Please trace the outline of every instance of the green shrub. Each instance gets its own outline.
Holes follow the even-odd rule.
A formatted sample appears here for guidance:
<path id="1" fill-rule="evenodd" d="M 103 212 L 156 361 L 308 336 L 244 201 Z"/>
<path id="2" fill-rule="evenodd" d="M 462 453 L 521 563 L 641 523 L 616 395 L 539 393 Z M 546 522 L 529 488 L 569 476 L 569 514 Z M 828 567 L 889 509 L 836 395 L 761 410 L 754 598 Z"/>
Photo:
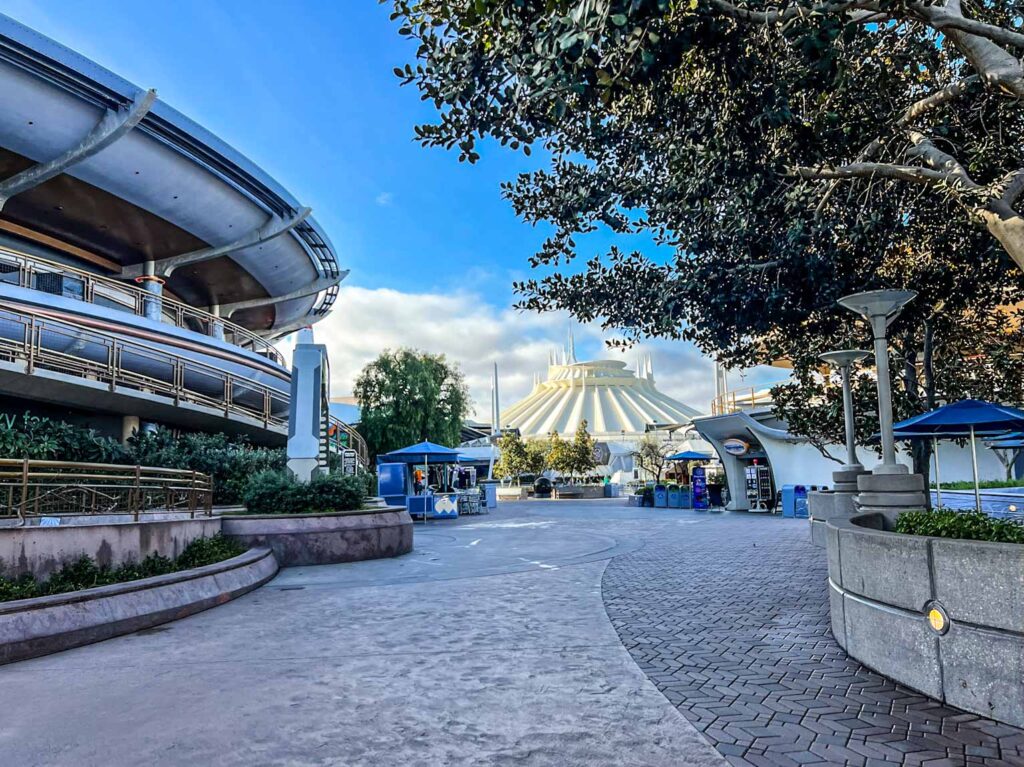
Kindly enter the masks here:
<path id="1" fill-rule="evenodd" d="M 270 471 L 256 475 L 248 484 L 244 497 L 247 512 L 255 514 L 293 514 L 356 510 L 361 508 L 366 496 L 366 479 L 361 475 L 347 476 L 337 473 L 318 476 L 307 484 L 297 481 L 290 473 Z"/>
<path id="2" fill-rule="evenodd" d="M 187 545 L 176 560 L 157 554 L 151 554 L 139 562 L 127 562 L 115 568 L 98 565 L 92 558 L 84 557 L 66 564 L 46 581 L 41 583 L 28 573 L 14 579 L 0 578 L 0 602 L 71 592 L 94 587 L 126 582 L 190 569 L 226 560 L 244 553 L 246 548 L 218 533 L 211 537 L 195 539 Z"/>
<path id="3" fill-rule="evenodd" d="M 900 514 L 896 521 L 895 532 L 907 534 L 1010 543 L 1024 543 L 1024 524 L 1016 520 L 994 518 L 982 512 L 974 511 L 960 511 L 949 509 L 937 509 L 930 511 L 911 511 Z"/>
<path id="4" fill-rule="evenodd" d="M 1007 488 L 1024 487 L 1024 479 L 1004 479 L 1000 480 L 982 480 L 978 482 L 979 489 L 992 489 Z M 962 480 L 964 481 L 942 482 L 942 490 L 974 490 L 974 480 Z M 932 482 L 931 486 L 933 489 L 937 486 Z"/>

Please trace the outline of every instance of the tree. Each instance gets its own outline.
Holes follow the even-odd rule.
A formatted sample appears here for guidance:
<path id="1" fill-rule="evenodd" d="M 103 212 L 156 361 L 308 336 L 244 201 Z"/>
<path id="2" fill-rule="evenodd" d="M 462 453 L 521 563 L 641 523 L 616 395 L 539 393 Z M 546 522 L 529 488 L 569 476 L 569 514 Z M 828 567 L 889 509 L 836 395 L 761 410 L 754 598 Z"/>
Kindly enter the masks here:
<path id="1" fill-rule="evenodd" d="M 498 443 L 500 455 L 494 466 L 494 472 L 498 477 L 513 478 L 518 482 L 520 476 L 529 471 L 529 458 L 525 444 L 521 438 L 519 432 L 514 430 L 509 430 L 502 435 Z"/>
<path id="2" fill-rule="evenodd" d="M 588 430 L 588 423 L 584 418 L 577 426 L 571 448 L 573 457 L 573 468 L 571 474 L 583 478 L 593 472 L 597 465 L 594 454 L 594 441 Z"/>
<path id="3" fill-rule="evenodd" d="M 456 446 L 459 441 L 462 424 L 471 407 L 468 389 L 458 367 L 447 362 L 444 356 L 407 349 L 387 350 L 361 371 L 354 385 L 354 394 L 360 405 L 360 430 L 367 442 L 371 457 L 415 443 L 428 440 L 447 446 Z"/>
<path id="4" fill-rule="evenodd" d="M 563 477 L 568 477 L 573 473 L 576 459 L 572 449 L 572 444 L 562 439 L 557 432 L 552 432 L 548 437 L 549 447 L 547 453 L 547 467 Z"/>
<path id="5" fill-rule="evenodd" d="M 1021 374 L 981 361 L 1000 346 L 986 327 L 997 306 L 1016 303 L 1022 287 L 1018 265 L 1024 265 L 1024 225 L 1017 209 L 1024 182 L 1022 83 L 1020 2 L 974 4 L 965 12 L 960 1 L 793 0 L 778 7 L 742 0 L 572 0 L 556 5 L 540 0 L 395 0 L 396 15 L 419 44 L 420 63 L 398 71 L 439 108 L 440 121 L 415 129 L 423 145 L 459 148 L 462 160 L 479 160 L 479 139 L 490 138 L 524 151 L 543 145 L 549 168 L 522 175 L 503 189 L 521 218 L 554 226 L 531 265 L 554 273 L 518 284 L 524 307 L 540 310 L 567 309 L 583 322 L 599 319 L 631 340 L 649 335 L 689 339 L 730 368 L 791 358 L 798 383 L 818 371 L 817 352 L 865 338 L 863 325 L 834 306 L 842 294 L 880 287 L 912 287 L 922 294 L 892 329 L 898 405 L 919 413 L 930 402 L 958 391 L 955 385 L 937 385 L 946 365 L 976 390 L 1006 388 L 998 376 Z M 571 272 L 565 266 L 600 228 L 623 234 L 648 233 L 663 249 L 661 254 L 624 253 L 616 247 Z M 841 422 L 805 412 L 803 428 L 823 435 Z M 927 444 L 915 445 L 915 464 L 927 466 Z M 799 420 L 795 396 L 779 406 Z"/>
<path id="6" fill-rule="evenodd" d="M 665 467 L 668 462 L 667 458 L 676 451 L 676 446 L 669 442 L 661 442 L 652 435 L 647 433 L 639 442 L 636 449 L 633 453 L 633 457 L 637 465 L 654 478 L 656 483 L 660 482 Z"/>
<path id="7" fill-rule="evenodd" d="M 764 225 L 788 220 L 778 213 L 811 209 L 827 222 L 844 208 L 846 226 L 871 213 L 878 199 L 901 199 L 916 209 L 932 209 L 984 227 L 1020 265 L 1024 265 L 1024 220 L 1016 207 L 1024 187 L 1024 151 L 1021 140 L 1024 71 L 1018 57 L 1024 49 L 1020 2 L 974 3 L 965 10 L 961 0 L 793 0 L 775 7 L 757 0 L 571 0 L 556 4 L 541 0 L 392 0 L 402 33 L 419 41 L 419 64 L 395 70 L 405 82 L 414 83 L 442 114 L 439 122 L 416 128 L 423 144 L 459 148 L 461 160 L 479 160 L 478 140 L 487 136 L 526 152 L 539 141 L 550 151 L 552 172 L 524 175 L 510 193 L 527 218 L 551 220 L 559 228 L 537 259 L 545 262 L 572 255 L 574 235 L 604 224 L 616 230 L 647 229 L 666 242 L 700 255 L 733 239 L 741 245 L 731 258 L 760 266 L 783 252 L 777 246 L 788 239 L 800 249 L 804 216 L 779 228 L 780 239 Z M 873 229 L 900 218 L 868 222 Z"/>
<path id="8" fill-rule="evenodd" d="M 535 475 L 539 475 L 543 473 L 547 467 L 551 444 L 549 440 L 535 438 L 525 441 L 525 472 Z"/>

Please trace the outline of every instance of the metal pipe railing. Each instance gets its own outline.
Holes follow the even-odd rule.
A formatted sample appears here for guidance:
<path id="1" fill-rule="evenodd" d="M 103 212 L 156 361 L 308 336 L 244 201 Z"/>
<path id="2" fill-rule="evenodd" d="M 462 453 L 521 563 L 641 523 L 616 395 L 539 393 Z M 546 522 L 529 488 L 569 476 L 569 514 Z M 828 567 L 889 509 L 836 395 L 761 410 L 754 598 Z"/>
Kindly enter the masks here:
<path id="1" fill-rule="evenodd" d="M 240 416 L 280 432 L 286 430 L 290 393 L 194 359 L 175 354 L 138 339 L 123 339 L 108 333 L 82 329 L 66 322 L 37 314 L 23 308 L 15 309 L 0 304 L 0 362 L 21 362 L 29 376 L 39 370 L 47 370 L 102 383 L 112 391 L 125 388 L 152 393 L 172 399 L 176 405 L 187 403 L 202 405 L 223 413 L 225 417 Z M 348 446 L 356 451 L 362 464 L 369 466 L 367 443 L 353 427 L 332 416 L 330 422 L 347 435 Z"/>
<path id="2" fill-rule="evenodd" d="M 18 517 L 22 526 L 31 515 L 36 517 L 66 514 L 88 514 L 129 513 L 138 521 L 140 514 L 175 511 L 188 512 L 193 519 L 199 513 L 212 516 L 213 482 L 209 475 L 189 470 L 125 465 L 20 459 L 0 459 L 0 517 Z"/>
<path id="3" fill-rule="evenodd" d="M 289 393 L 197 360 L 178 355 L 137 339 L 124 339 L 100 331 L 84 330 L 66 322 L 38 315 L 26 309 L 14 309 L 0 305 L 0 361 L 24 363 L 26 373 L 30 375 L 42 369 L 103 383 L 112 391 L 125 388 L 152 393 L 173 399 L 175 404 L 188 403 L 202 405 L 223 412 L 225 416 L 243 416 L 259 422 L 266 428 L 286 429 Z"/>
<path id="4" fill-rule="evenodd" d="M 146 316 L 146 306 L 154 300 L 153 294 L 133 285 L 45 259 L 21 253 L 5 247 L 0 247 L 0 281 L 26 288 L 77 299 L 88 303 L 124 311 L 140 316 Z M 221 337 L 221 329 L 224 341 L 254 352 L 283 366 L 285 360 L 274 345 L 259 335 L 233 322 L 164 295 L 160 298 L 163 322 L 211 337 Z"/>

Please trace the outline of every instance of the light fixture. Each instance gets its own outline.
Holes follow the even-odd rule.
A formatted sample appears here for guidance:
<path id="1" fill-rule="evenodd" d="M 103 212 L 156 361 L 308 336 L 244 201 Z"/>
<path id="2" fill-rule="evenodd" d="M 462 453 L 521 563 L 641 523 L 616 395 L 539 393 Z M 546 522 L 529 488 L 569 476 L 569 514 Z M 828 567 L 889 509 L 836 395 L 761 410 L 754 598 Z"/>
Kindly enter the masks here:
<path id="1" fill-rule="evenodd" d="M 844 296 L 838 300 L 839 305 L 864 317 L 870 324 L 873 336 L 878 396 L 878 407 L 882 448 L 882 462 L 873 469 L 874 474 L 907 474 L 907 466 L 897 463 L 895 454 L 888 346 L 886 336 L 887 327 L 898 315 L 904 306 L 917 296 L 916 291 L 902 290 L 875 290 Z"/>
<path id="2" fill-rule="evenodd" d="M 847 454 L 847 464 L 843 466 L 843 471 L 856 471 L 864 469 L 856 457 L 855 434 L 855 418 L 851 385 L 851 367 L 868 356 L 871 352 L 860 350 L 838 350 L 819 355 L 820 359 L 840 369 L 842 378 L 845 430 Z"/>

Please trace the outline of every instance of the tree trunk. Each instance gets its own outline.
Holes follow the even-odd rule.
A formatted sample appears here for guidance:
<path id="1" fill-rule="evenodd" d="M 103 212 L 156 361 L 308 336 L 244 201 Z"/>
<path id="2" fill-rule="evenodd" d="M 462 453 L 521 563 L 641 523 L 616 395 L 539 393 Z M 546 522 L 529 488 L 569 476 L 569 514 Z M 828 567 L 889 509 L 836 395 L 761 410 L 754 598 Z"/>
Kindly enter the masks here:
<path id="1" fill-rule="evenodd" d="M 990 233 L 1000 242 L 1007 253 L 1020 269 L 1024 270 L 1024 217 L 1015 213 L 1000 213 L 984 211 L 980 215 Z"/>
<path id="2" fill-rule="evenodd" d="M 913 332 L 908 330 L 904 340 L 902 381 L 909 400 L 920 410 L 923 403 L 922 394 L 917 372 L 917 353 Z M 926 508 L 931 508 L 930 495 L 930 461 L 932 450 L 932 444 L 930 439 L 911 439 L 910 450 L 913 466 L 913 472 L 923 476 L 925 485 Z M 930 360 L 925 360 L 925 368 L 930 364 Z M 925 335 L 927 338 L 928 330 L 926 325 Z"/>

